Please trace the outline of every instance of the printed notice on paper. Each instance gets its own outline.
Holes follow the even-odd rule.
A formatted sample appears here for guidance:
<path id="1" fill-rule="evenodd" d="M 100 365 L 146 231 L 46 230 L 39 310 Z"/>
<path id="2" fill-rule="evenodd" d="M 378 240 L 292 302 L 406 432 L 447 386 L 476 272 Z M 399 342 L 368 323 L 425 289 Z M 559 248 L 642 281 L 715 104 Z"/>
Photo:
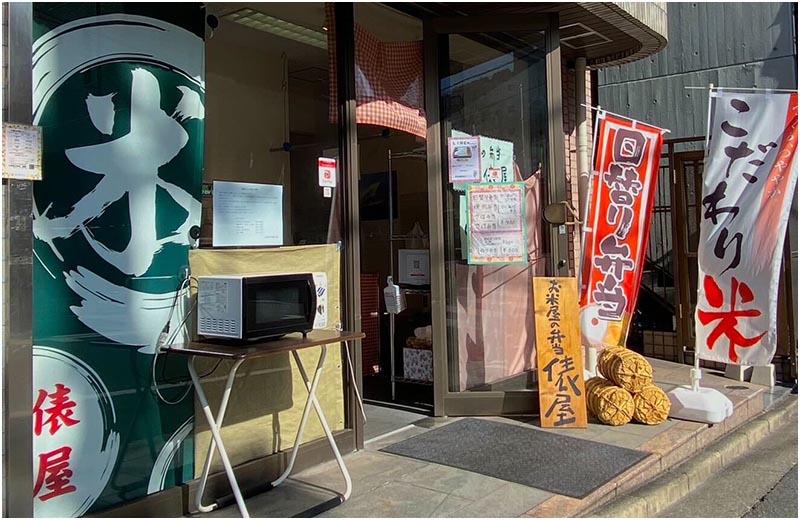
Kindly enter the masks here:
<path id="1" fill-rule="evenodd" d="M 524 207 L 524 183 L 487 184 L 467 184 L 468 231 L 468 264 L 494 264 L 523 263 L 527 262 L 527 246 Z"/>
<path id="2" fill-rule="evenodd" d="M 477 136 L 473 137 L 466 133 L 456 130 L 452 130 L 450 139 L 463 139 L 467 138 L 478 139 L 480 155 L 479 161 L 480 175 L 474 180 L 468 182 L 497 183 L 515 182 L 514 153 L 514 143 L 486 136 Z M 454 183 L 453 187 L 457 192 L 465 189 L 463 184 Z"/>
<path id="3" fill-rule="evenodd" d="M 213 188 L 214 197 L 213 214 L 213 238 L 212 242 L 214 247 L 236 246 L 258 246 L 283 245 L 283 187 L 279 185 L 215 181 Z"/>
<path id="4" fill-rule="evenodd" d="M 449 137 L 448 141 L 449 159 L 448 157 L 449 169 L 449 181 L 454 184 L 459 184 L 477 182 L 481 181 L 481 162 L 480 137 L 465 137 L 461 138 Z"/>
<path id="5" fill-rule="evenodd" d="M 42 180 L 42 143 L 41 128 L 36 126 L 4 123 L 3 128 L 2 174 L 3 178 L 22 180 Z"/>
<path id="6" fill-rule="evenodd" d="M 336 179 L 337 163 L 336 158 L 328 158 L 320 157 L 318 160 L 318 180 L 319 186 L 332 188 L 336 187 L 337 177 Z"/>

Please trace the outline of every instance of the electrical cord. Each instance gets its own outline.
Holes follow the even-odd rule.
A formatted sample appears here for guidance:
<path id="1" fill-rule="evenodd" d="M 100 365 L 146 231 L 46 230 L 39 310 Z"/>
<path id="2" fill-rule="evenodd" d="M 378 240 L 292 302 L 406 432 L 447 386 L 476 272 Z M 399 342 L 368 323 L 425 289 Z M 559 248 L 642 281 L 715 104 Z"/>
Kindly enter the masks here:
<path id="1" fill-rule="evenodd" d="M 172 384 L 191 382 L 191 379 L 180 378 L 176 378 L 170 379 L 164 377 L 164 365 L 162 365 L 161 377 L 161 381 L 165 383 Z M 198 376 L 199 379 L 202 379 L 211 376 L 218 368 L 221 363 L 222 359 L 218 359 L 213 368 L 204 374 Z M 168 349 L 164 354 L 165 357 L 171 353 Z"/>
<path id="2" fill-rule="evenodd" d="M 182 328 L 196 307 L 197 301 L 185 315 L 179 326 L 175 328 L 171 335 L 167 336 L 170 331 L 170 325 L 179 298 L 191 285 L 191 280 L 197 280 L 187 274 L 178 287 L 165 325 L 158 338 L 152 364 L 151 370 L 153 381 L 153 390 L 161 401 L 168 405 L 175 405 L 180 403 L 188 396 L 192 389 L 191 385 L 188 386 L 186 391 L 177 401 L 171 401 L 164 397 L 160 391 L 156 376 L 156 367 L 158 358 L 163 349 L 169 349 L 174 341 L 177 334 Z"/>

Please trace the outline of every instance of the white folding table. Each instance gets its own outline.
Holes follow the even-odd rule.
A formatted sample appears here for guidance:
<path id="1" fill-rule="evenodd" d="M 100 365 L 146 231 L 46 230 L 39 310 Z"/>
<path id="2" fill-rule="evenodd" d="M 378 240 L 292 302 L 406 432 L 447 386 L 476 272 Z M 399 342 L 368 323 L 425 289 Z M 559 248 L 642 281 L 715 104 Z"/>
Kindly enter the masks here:
<path id="1" fill-rule="evenodd" d="M 341 496 L 343 501 L 348 499 L 352 490 L 352 482 L 322 409 L 315 395 L 326 357 L 328 345 L 344 343 L 346 351 L 347 363 L 354 381 L 348 342 L 363 338 L 365 334 L 358 332 L 320 330 L 311 332 L 305 337 L 299 334 L 292 335 L 276 340 L 238 345 L 210 341 L 192 342 L 182 347 L 170 348 L 168 352 L 188 355 L 188 369 L 198 398 L 212 434 L 208 452 L 196 496 L 196 508 L 202 512 L 210 512 L 218 507 L 217 503 L 206 506 L 201 503 L 214 454 L 218 451 L 240 512 L 244 518 L 250 518 L 222 439 L 221 430 L 236 373 L 239 368 L 245 361 L 281 353 L 291 352 L 307 389 L 308 395 L 287 468 L 270 486 L 275 487 L 284 482 L 293 469 L 311 407 L 316 410 L 324 432 L 345 481 L 345 490 Z M 205 357 L 232 361 L 216 419 L 211 410 L 195 367 L 196 357 Z M 298 354 L 298 350 L 320 346 L 320 354 L 313 378 L 309 378 Z"/>

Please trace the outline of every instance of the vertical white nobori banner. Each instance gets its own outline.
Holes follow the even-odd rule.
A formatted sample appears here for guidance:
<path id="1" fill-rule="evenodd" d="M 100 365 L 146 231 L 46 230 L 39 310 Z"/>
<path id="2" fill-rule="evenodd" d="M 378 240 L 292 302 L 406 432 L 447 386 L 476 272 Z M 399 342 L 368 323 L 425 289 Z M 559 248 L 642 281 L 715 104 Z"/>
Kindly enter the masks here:
<path id="1" fill-rule="evenodd" d="M 696 349 L 701 359 L 741 365 L 763 366 L 771 363 L 777 344 L 777 303 L 783 245 L 790 208 L 797 181 L 797 94 L 712 92 L 709 135 L 704 176 L 698 256 L 698 300 L 696 312 Z"/>

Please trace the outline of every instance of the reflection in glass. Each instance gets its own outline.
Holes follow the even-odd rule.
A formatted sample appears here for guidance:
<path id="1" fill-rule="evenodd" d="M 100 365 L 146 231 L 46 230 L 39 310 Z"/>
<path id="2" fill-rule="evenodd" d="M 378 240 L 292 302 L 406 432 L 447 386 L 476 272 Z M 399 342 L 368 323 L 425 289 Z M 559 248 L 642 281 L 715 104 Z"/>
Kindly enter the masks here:
<path id="1" fill-rule="evenodd" d="M 547 258 L 542 224 L 543 168 L 546 164 L 547 128 L 546 70 L 543 32 L 508 34 L 449 35 L 441 42 L 447 44 L 449 57 L 440 85 L 444 137 L 480 136 L 481 183 L 523 182 L 525 189 L 524 200 L 528 251 L 526 264 L 468 265 L 467 211 L 464 185 L 449 185 L 446 158 L 442 174 L 445 195 L 446 273 L 448 316 L 448 349 L 451 391 L 535 390 L 535 339 L 531 277 L 544 275 Z"/>

